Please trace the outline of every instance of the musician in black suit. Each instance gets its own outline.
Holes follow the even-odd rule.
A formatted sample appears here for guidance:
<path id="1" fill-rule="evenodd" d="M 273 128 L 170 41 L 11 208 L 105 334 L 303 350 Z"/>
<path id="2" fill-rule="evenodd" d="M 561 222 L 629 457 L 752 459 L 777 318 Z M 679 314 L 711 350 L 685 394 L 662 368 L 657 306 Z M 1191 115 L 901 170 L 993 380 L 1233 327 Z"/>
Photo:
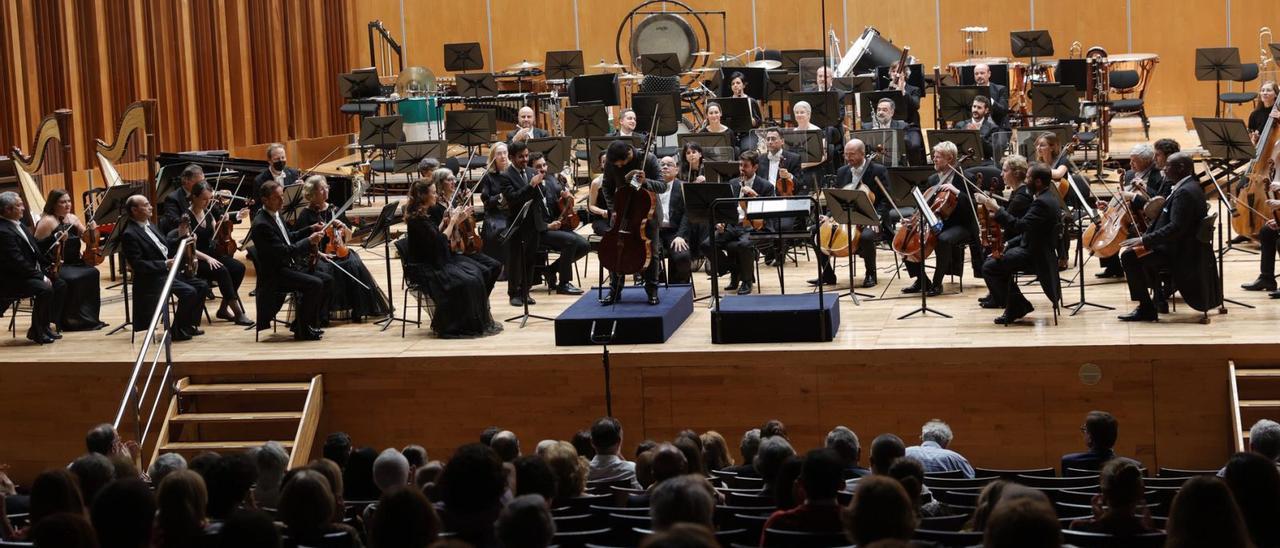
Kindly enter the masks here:
<path id="1" fill-rule="evenodd" d="M 801 159 L 797 153 L 785 149 L 785 142 L 781 134 L 781 130 L 776 127 L 771 127 L 765 130 L 765 139 L 766 149 L 765 154 L 759 156 L 759 167 L 756 173 L 775 187 L 780 179 L 799 180 L 802 174 Z"/>
<path id="2" fill-rule="evenodd" d="M 1163 171 L 1167 164 L 1168 159 L 1174 154 L 1180 152 L 1180 144 L 1175 140 L 1167 138 L 1162 138 L 1153 143 L 1154 154 L 1153 158 L 1156 172 L 1162 175 L 1155 183 L 1148 184 L 1147 191 L 1150 196 L 1163 196 L 1168 198 L 1176 181 L 1163 176 Z M 1247 236 L 1238 236 L 1247 242 Z"/>
<path id="3" fill-rule="evenodd" d="M 49 328 L 52 321 L 61 315 L 65 283 L 46 276 L 44 264 L 49 251 L 56 242 L 56 236 L 52 235 L 42 241 L 37 241 L 32 231 L 23 222 L 25 207 L 21 198 L 14 192 L 2 192 L 0 196 L 0 270 L 0 302 L 34 297 L 31 325 L 26 335 L 28 339 L 39 344 L 48 344 L 61 337 Z"/>
<path id="4" fill-rule="evenodd" d="M 526 141 L 530 139 L 540 139 L 550 136 L 545 130 L 535 127 L 536 119 L 536 115 L 532 107 L 528 106 L 524 106 L 518 111 L 517 122 L 517 128 L 512 130 L 507 133 L 505 141 L 509 144 L 515 141 Z"/>
<path id="5" fill-rule="evenodd" d="M 739 210 L 740 222 L 716 223 L 713 236 L 717 244 L 717 276 L 727 272 L 731 274 L 731 282 L 725 289 L 743 295 L 749 294 L 755 281 L 754 263 L 756 259 L 756 247 L 749 237 L 755 231 L 751 227 L 740 224 L 743 212 Z M 759 155 L 753 150 L 746 150 L 739 155 L 739 177 L 730 181 L 731 194 L 744 198 L 776 196 L 775 186 L 759 175 Z M 703 245 L 707 248 L 712 247 L 709 239 Z"/>
<path id="6" fill-rule="evenodd" d="M 159 213 L 158 226 L 161 233 L 165 234 L 177 228 L 182 217 L 187 214 L 191 204 L 191 190 L 194 185 L 205 180 L 203 170 L 198 164 L 190 164 L 185 167 L 180 176 L 181 186 L 168 193 L 162 200 L 159 207 Z"/>
<path id="7" fill-rule="evenodd" d="M 1167 310 L 1167 300 L 1157 281 L 1157 273 L 1166 267 L 1171 270 L 1175 279 L 1180 277 L 1180 270 L 1192 267 L 1186 261 L 1193 258 L 1196 247 L 1200 244 L 1196 237 L 1200 223 L 1208 211 L 1203 190 L 1194 177 L 1193 162 L 1189 154 L 1179 152 L 1169 157 L 1165 170 L 1166 180 L 1176 182 L 1159 216 L 1141 238 L 1131 238 L 1122 243 L 1121 261 L 1127 280 L 1131 299 L 1140 303 L 1133 311 L 1118 318 L 1124 321 L 1155 321 L 1160 311 Z M 1141 256 L 1134 246 L 1139 246 L 1149 252 Z M 1152 287 L 1156 292 L 1154 301 L 1149 291 Z"/>
<path id="8" fill-rule="evenodd" d="M 1005 86 L 991 81 L 991 68 L 985 64 L 977 64 L 973 70 L 975 84 L 979 86 L 987 86 L 988 90 L 986 97 L 990 99 L 990 116 L 999 128 L 1008 128 L 1009 89 Z"/>
<path id="9" fill-rule="evenodd" d="M 608 146 L 605 157 L 605 167 L 600 188 L 611 216 L 611 224 L 622 221 L 616 218 L 618 213 L 615 202 L 616 193 L 625 185 L 631 185 L 635 181 L 656 195 L 667 191 L 669 185 L 659 176 L 659 163 L 655 156 L 622 140 L 615 140 Z M 663 212 L 655 202 L 654 214 L 647 223 L 648 238 L 652 247 L 651 252 L 652 257 L 647 268 L 641 273 L 649 305 L 659 304 L 657 289 L 659 265 L 657 258 L 659 254 L 658 246 L 660 242 L 659 229 L 664 220 L 661 216 Z M 611 291 L 604 300 L 607 305 L 621 300 L 624 274 L 610 272 Z"/>
<path id="10" fill-rule="evenodd" d="M 659 227 L 660 250 L 669 260 L 668 282 L 682 284 L 691 283 L 692 259 L 696 250 L 689 243 L 696 241 L 686 236 L 689 229 L 685 214 L 685 204 L 683 190 L 684 182 L 678 179 L 679 165 L 674 157 L 668 156 L 659 160 L 661 178 L 667 185 L 667 189 L 657 196 L 658 202 L 655 206 L 655 217 L 660 218 Z"/>
<path id="11" fill-rule="evenodd" d="M 1148 201 L 1149 197 L 1162 196 L 1167 198 L 1171 185 L 1166 184 L 1160 169 L 1155 163 L 1155 149 L 1151 146 L 1143 143 L 1134 146 L 1129 155 L 1130 167 L 1123 175 L 1121 193 L 1126 200 L 1131 200 L 1135 210 L 1142 210 Z M 1119 278 L 1125 276 L 1118 255 L 1101 259 L 1100 263 L 1105 269 L 1095 275 L 1099 278 Z M 1104 208 L 1110 205 L 1099 201 L 1099 207 Z M 1154 188 L 1158 194 L 1146 194 Z"/>
<path id="12" fill-rule="evenodd" d="M 281 291 L 298 292 L 302 296 L 295 305 L 297 309 L 295 323 L 291 326 L 296 340 L 319 340 L 324 333 L 320 328 L 323 313 L 333 286 L 333 278 L 319 270 L 306 273 L 303 269 L 308 257 L 316 248 L 324 235 L 318 223 L 289 232 L 280 216 L 284 202 L 283 187 L 275 181 L 266 181 L 261 188 L 259 198 L 262 208 L 254 217 L 251 228 L 251 237 L 257 252 L 257 287 L 256 298 L 257 330 L 269 329 L 272 320 L 282 305 Z"/>
<path id="13" fill-rule="evenodd" d="M 522 307 L 527 299 L 529 305 L 537 304 L 527 293 L 527 287 L 532 285 L 533 268 L 541 240 L 541 234 L 547 231 L 547 220 L 550 215 L 541 188 L 547 177 L 534 171 L 528 164 L 530 153 L 524 141 L 515 141 L 508 146 L 509 166 L 500 174 L 501 194 L 509 208 L 511 219 L 508 230 L 511 235 L 507 245 L 508 249 L 506 269 L 508 280 L 508 294 L 511 306 Z"/>
<path id="14" fill-rule="evenodd" d="M 990 116 L 990 99 L 980 95 L 974 97 L 971 106 L 971 118 L 959 121 L 954 124 L 953 129 L 972 130 L 978 131 L 985 158 L 993 158 L 993 151 L 992 136 L 998 128 Z"/>
<path id="15" fill-rule="evenodd" d="M 146 331 L 157 306 L 165 306 L 161 293 L 178 248 L 190 234 L 189 228 L 183 227 L 162 235 L 151 222 L 152 206 L 145 196 L 135 195 L 126 200 L 126 211 L 130 219 L 120 236 L 121 251 L 134 275 L 133 296 L 134 331 Z M 193 273 L 179 272 L 172 283 L 172 293 L 178 300 L 176 315 L 171 319 L 172 341 L 183 341 L 204 333 L 198 327 L 201 316 L 203 300 L 209 288 L 206 281 L 193 277 Z"/>
<path id="16" fill-rule="evenodd" d="M 897 130 L 903 137 L 903 144 L 907 151 L 902 151 L 906 157 L 907 163 L 914 164 L 919 164 L 923 162 L 924 155 L 923 140 L 918 128 L 911 128 L 906 121 L 894 119 L 896 108 L 896 103 L 892 98 L 885 97 L 876 102 L 874 114 L 868 124 L 864 125 L 864 129 L 882 130 L 887 129 Z"/>
<path id="17" fill-rule="evenodd" d="M 284 145 L 280 143 L 271 143 L 267 148 L 268 169 L 259 173 L 254 181 L 251 196 L 255 198 L 262 196 L 262 185 L 269 181 L 273 181 L 285 187 L 298 183 L 301 175 L 299 171 L 287 166 L 287 159 Z M 259 203 L 255 202 L 250 204 L 251 212 L 255 217 L 258 211 L 263 206 Z"/>
<path id="18" fill-rule="evenodd" d="M 574 264 L 589 253 L 590 247 L 586 239 L 572 230 L 562 226 L 560 218 L 563 213 L 560 201 L 567 198 L 573 205 L 573 195 L 561 182 L 561 174 L 549 174 L 547 161 L 541 152 L 530 153 L 529 162 L 533 170 L 544 177 L 544 183 L 540 186 L 548 214 L 547 230 L 541 234 L 541 242 L 559 254 L 558 258 L 546 268 L 547 285 L 556 289 L 557 294 L 566 295 L 580 295 L 584 292 L 573 284 Z"/>
<path id="19" fill-rule="evenodd" d="M 1010 324 L 1035 309 L 1021 292 L 1019 285 L 1013 282 L 1013 275 L 1028 270 L 1038 275 L 1044 293 L 1056 302 L 1058 288 L 1056 282 L 1056 239 L 1059 232 L 1058 225 L 1061 219 L 1060 201 L 1052 191 L 1052 176 L 1047 166 L 1037 165 L 1030 168 L 1025 188 L 1036 196 L 1022 216 L 1016 217 L 1005 209 L 999 209 L 994 199 L 985 194 L 975 194 L 973 199 L 995 213 L 995 219 L 1001 226 L 1006 238 L 1017 236 L 1016 242 L 1011 242 L 1000 258 L 987 258 L 983 266 L 983 277 L 992 297 L 989 305 L 984 304 L 984 309 L 1003 304 L 1004 313 L 994 320 L 996 324 Z"/>
<path id="20" fill-rule="evenodd" d="M 873 287 L 877 284 L 876 245 L 882 234 L 890 234 L 890 213 L 893 209 L 887 195 L 888 173 L 886 168 L 869 160 L 866 154 L 865 145 L 860 139 L 852 139 L 843 146 L 845 164 L 837 170 L 833 188 L 844 189 L 867 189 L 876 197 L 873 205 L 881 221 L 879 226 L 855 226 L 854 229 L 861 232 L 856 254 L 863 259 L 865 273 L 862 287 L 867 288 Z M 838 281 L 829 257 L 820 250 L 821 243 L 815 237 L 815 244 L 823 278 L 822 284 L 833 284 Z M 828 203 L 828 209 L 839 208 L 836 204 Z M 809 280 L 810 285 L 818 285 L 818 279 Z M 826 216 L 819 216 L 819 224 L 826 220 Z"/>
<path id="21" fill-rule="evenodd" d="M 929 177 L 926 187 L 949 186 L 958 194 L 956 206 L 950 216 L 942 220 L 942 230 L 938 233 L 935 251 L 936 263 L 932 283 L 924 277 L 922 264 L 904 260 L 908 273 L 917 280 L 911 285 L 903 289 L 902 293 L 916 293 L 927 290 L 930 296 L 941 295 L 942 279 L 948 274 L 959 274 L 962 268 L 963 246 L 972 240 L 978 232 L 976 219 L 970 202 L 968 185 L 958 176 L 953 168 L 957 160 L 957 149 L 953 143 L 944 140 L 933 148 L 934 174 Z"/>

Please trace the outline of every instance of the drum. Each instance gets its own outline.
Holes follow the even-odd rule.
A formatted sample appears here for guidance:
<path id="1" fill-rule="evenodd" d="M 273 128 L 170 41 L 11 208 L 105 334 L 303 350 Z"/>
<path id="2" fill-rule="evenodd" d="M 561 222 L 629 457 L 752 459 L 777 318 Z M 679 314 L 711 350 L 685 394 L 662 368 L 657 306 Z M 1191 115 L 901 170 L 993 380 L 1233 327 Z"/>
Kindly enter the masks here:
<path id="1" fill-rule="evenodd" d="M 901 50 L 882 37 L 879 31 L 873 27 L 866 27 L 861 36 L 851 44 L 837 66 L 835 73 L 835 77 L 845 77 L 872 71 L 877 67 L 894 65 L 901 57 Z"/>
<path id="2" fill-rule="evenodd" d="M 684 18 L 674 14 L 660 13 L 647 16 L 636 25 L 631 36 L 629 47 L 632 62 L 638 66 L 638 58 L 644 54 L 676 53 L 684 70 L 691 68 L 695 60 L 694 53 L 701 49 L 693 28 Z"/>
<path id="3" fill-rule="evenodd" d="M 423 123 L 427 121 L 428 111 L 428 102 L 426 97 L 409 97 L 398 104 L 398 111 L 402 118 L 404 124 Z"/>
<path id="4" fill-rule="evenodd" d="M 1133 90 L 1129 90 L 1128 93 L 1136 93 L 1141 96 L 1149 84 L 1156 65 L 1159 61 L 1159 55 L 1150 53 L 1128 53 L 1112 55 L 1106 59 L 1109 71 L 1122 70 L 1136 70 L 1139 74 L 1139 82 Z"/>

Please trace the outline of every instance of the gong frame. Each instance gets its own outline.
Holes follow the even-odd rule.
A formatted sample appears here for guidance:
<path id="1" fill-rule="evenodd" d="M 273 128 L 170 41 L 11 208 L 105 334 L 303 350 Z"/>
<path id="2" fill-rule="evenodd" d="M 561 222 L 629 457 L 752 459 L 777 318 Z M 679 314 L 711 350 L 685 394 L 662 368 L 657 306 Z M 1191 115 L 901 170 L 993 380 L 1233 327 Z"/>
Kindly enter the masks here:
<path id="1" fill-rule="evenodd" d="M 692 16 L 701 31 L 702 40 L 700 42 L 695 31 L 685 33 L 696 48 L 704 44 L 709 50 L 711 39 L 707 26 L 702 16 L 707 15 L 720 16 L 722 25 L 722 53 L 727 52 L 727 12 L 722 10 L 696 10 L 679 0 L 647 0 L 628 12 L 619 26 L 615 39 L 615 54 L 617 63 L 637 69 L 634 59 L 640 54 L 636 51 L 635 37 L 636 16 L 665 15 L 676 17 L 685 23 L 688 27 L 692 27 L 682 16 Z M 690 55 L 690 62 L 683 68 L 687 70 L 708 66 L 710 56 L 700 58 Z M 630 34 L 627 43 L 631 57 L 625 61 L 622 55 L 622 43 L 623 33 L 628 30 Z M 651 6 L 668 4 L 678 7 L 681 11 L 660 11 L 645 10 Z M 699 50 L 694 49 L 690 54 Z"/>

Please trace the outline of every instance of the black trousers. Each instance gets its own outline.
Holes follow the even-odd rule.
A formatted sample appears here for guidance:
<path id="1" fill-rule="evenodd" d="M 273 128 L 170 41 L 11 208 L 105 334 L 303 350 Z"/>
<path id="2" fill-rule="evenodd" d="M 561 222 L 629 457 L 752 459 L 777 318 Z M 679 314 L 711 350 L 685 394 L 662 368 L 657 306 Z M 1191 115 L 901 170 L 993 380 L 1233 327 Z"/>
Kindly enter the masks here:
<path id="1" fill-rule="evenodd" d="M 1277 238 L 1280 232 L 1264 225 L 1258 235 L 1258 240 L 1260 244 L 1260 272 L 1262 276 L 1270 277 L 1275 275 L 1275 263 Z"/>
<path id="2" fill-rule="evenodd" d="M 881 234 L 870 227 L 854 227 L 855 230 L 861 228 L 859 243 L 855 251 L 857 255 L 863 259 L 865 273 L 873 273 L 876 268 L 876 245 Z M 814 247 L 823 276 L 835 276 L 830 257 L 821 251 L 817 236 L 815 232 Z"/>
<path id="3" fill-rule="evenodd" d="M 553 286 L 558 283 L 564 283 L 573 281 L 573 266 L 575 262 L 586 256 L 589 252 L 589 245 L 586 239 L 576 233 L 565 230 L 549 230 L 541 234 L 541 244 L 557 252 L 560 256 L 548 268 L 550 275 L 547 283 Z"/>
<path id="4" fill-rule="evenodd" d="M 229 301 L 239 300 L 238 290 L 245 276 L 246 268 L 244 264 L 235 258 L 216 255 L 215 259 L 222 263 L 223 268 L 215 270 L 202 261 L 198 263 L 197 277 L 208 282 L 216 282 L 220 293 L 223 299 Z"/>
<path id="5" fill-rule="evenodd" d="M 180 274 L 173 279 L 172 293 L 177 302 L 175 314 L 171 319 L 172 328 L 194 329 L 199 325 L 203 308 L 203 300 L 209 289 L 208 284 L 203 280 Z M 135 310 L 139 315 L 133 318 L 134 331 L 145 331 L 157 306 L 167 306 L 166 302 L 157 299 L 165 281 L 165 276 L 134 279 Z M 150 300 L 142 306 L 138 301 L 143 299 Z"/>
<path id="6" fill-rule="evenodd" d="M 299 331 L 303 328 L 316 328 L 327 313 L 329 297 L 333 290 L 334 279 L 327 274 L 319 271 L 311 272 L 305 272 L 290 268 L 286 268 L 280 271 L 278 288 L 287 291 L 295 291 L 301 293 L 301 298 L 296 307 L 296 317 L 294 329 Z"/>
<path id="7" fill-rule="evenodd" d="M 1122 268 L 1119 254 L 1112 256 L 1099 259 L 1099 264 L 1107 271 L 1114 271 L 1121 270 Z M 1271 263 L 1274 264 L 1274 255 Z"/>
<path id="8" fill-rule="evenodd" d="M 533 267 L 536 261 L 542 234 L 526 228 L 514 235 L 508 242 L 507 265 L 508 297 L 523 297 L 524 284 L 532 282 Z"/>
<path id="9" fill-rule="evenodd" d="M 716 246 L 718 274 L 727 272 L 740 282 L 755 283 L 755 277 L 754 264 L 756 260 L 756 249 L 754 245 L 749 239 L 750 232 L 728 229 L 722 233 L 715 234 L 704 241 L 703 246 L 707 249 L 711 248 L 711 237 L 715 238 Z"/>
<path id="10" fill-rule="evenodd" d="M 49 326 L 54 320 L 61 315 L 66 292 L 66 284 L 62 280 L 54 278 L 47 281 L 35 278 L 26 278 L 21 280 L 12 281 L 6 280 L 0 286 L 0 301 L 15 300 L 30 297 L 34 297 L 31 325 L 28 331 L 28 336 L 33 338 L 44 336 L 51 333 Z M 16 311 L 16 304 L 12 309 Z"/>
<path id="11" fill-rule="evenodd" d="M 672 242 L 676 237 L 676 227 L 668 227 L 659 229 L 660 246 L 668 261 L 667 278 L 668 283 L 684 284 L 691 283 L 692 273 L 692 259 L 695 246 L 686 241 L 686 248 L 682 251 L 676 251 L 672 246 Z"/>
<path id="12" fill-rule="evenodd" d="M 651 259 L 647 267 L 639 273 L 643 283 L 647 290 L 656 290 L 658 284 L 661 256 L 663 248 L 659 228 L 651 222 L 647 227 L 651 248 Z M 625 275 L 617 273 L 610 272 L 610 281 L 611 291 L 620 291 L 625 283 Z"/>
<path id="13" fill-rule="evenodd" d="M 937 244 L 935 249 L 936 261 L 936 266 L 932 280 L 935 285 L 942 283 L 943 277 L 950 273 L 955 273 L 958 265 L 962 270 L 963 266 L 957 264 L 958 254 L 963 253 L 964 245 L 972 239 L 969 229 L 963 226 L 952 226 L 939 233 L 937 237 Z M 919 277 L 922 271 L 921 264 L 908 261 L 904 261 L 908 272 L 911 277 Z"/>
<path id="14" fill-rule="evenodd" d="M 1018 247 L 1007 250 L 1000 258 L 987 258 L 982 268 L 983 279 L 995 303 L 1004 305 L 1006 311 L 1030 308 L 1030 303 L 1023 295 L 1018 284 L 1013 283 L 1014 274 L 1027 271 L 1032 265 L 1031 256 L 1026 248 Z"/>
<path id="15" fill-rule="evenodd" d="M 1162 253 L 1158 252 L 1152 252 L 1145 256 L 1140 257 L 1131 249 L 1126 249 L 1120 253 L 1121 264 L 1125 273 L 1131 300 L 1138 302 L 1141 307 L 1151 308 L 1153 304 L 1150 290 L 1154 287 L 1157 291 L 1157 300 L 1165 300 L 1160 290 L 1158 272 L 1170 265 L 1170 258 Z"/>

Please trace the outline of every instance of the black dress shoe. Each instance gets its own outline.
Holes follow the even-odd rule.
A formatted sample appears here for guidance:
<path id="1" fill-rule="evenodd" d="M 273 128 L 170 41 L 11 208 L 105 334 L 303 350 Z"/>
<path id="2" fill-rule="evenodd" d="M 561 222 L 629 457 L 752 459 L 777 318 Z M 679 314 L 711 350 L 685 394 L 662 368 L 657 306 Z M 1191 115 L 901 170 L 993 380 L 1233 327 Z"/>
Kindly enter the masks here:
<path id="1" fill-rule="evenodd" d="M 740 286 L 737 289 L 737 295 L 749 295 L 752 291 L 752 282 L 747 282 L 745 281 L 738 285 Z"/>
<path id="2" fill-rule="evenodd" d="M 524 300 L 520 297 L 511 297 L 509 301 L 510 305 L 514 307 L 524 307 Z"/>
<path id="3" fill-rule="evenodd" d="M 236 325 L 243 326 L 250 326 L 256 324 L 253 320 L 244 315 L 240 315 L 233 319 L 233 323 Z"/>
<path id="4" fill-rule="evenodd" d="M 833 285 L 837 283 L 837 279 L 835 275 L 831 274 L 822 276 L 821 281 L 823 285 Z M 806 280 L 809 285 L 815 286 L 819 285 L 819 279 L 817 278 Z"/>
<path id="5" fill-rule="evenodd" d="M 1004 305 L 1000 303 L 995 302 L 992 300 L 988 300 L 980 302 L 980 307 L 984 309 L 1003 309 Z"/>
<path id="6" fill-rule="evenodd" d="M 205 334 L 205 332 L 197 327 L 191 327 L 186 329 L 190 335 L 195 336 L 200 336 Z"/>
<path id="7" fill-rule="evenodd" d="M 1095 277 L 1102 279 L 1115 278 L 1124 278 L 1124 273 L 1122 270 L 1106 269 L 1102 271 L 1095 274 Z"/>
<path id="8" fill-rule="evenodd" d="M 610 292 L 606 294 L 603 298 L 599 299 L 599 303 L 604 306 L 607 306 L 615 304 L 620 300 L 620 291 L 615 291 L 611 290 Z"/>
<path id="9" fill-rule="evenodd" d="M 1007 325 L 1015 322 L 1035 310 L 1034 307 L 1029 303 L 1024 303 L 1024 304 L 1006 312 L 995 319 L 993 323 L 1000 325 Z"/>
<path id="10" fill-rule="evenodd" d="M 864 278 L 862 285 L 863 288 L 871 288 L 876 286 L 878 282 L 876 275 L 872 273 L 868 273 Z"/>
<path id="11" fill-rule="evenodd" d="M 530 296 L 531 297 L 525 297 L 524 299 L 527 304 L 532 306 L 537 304 L 535 299 L 534 298 Z"/>
<path id="12" fill-rule="evenodd" d="M 989 293 L 979 298 L 978 297 L 977 302 L 980 304 L 992 300 L 993 296 Z"/>
<path id="13" fill-rule="evenodd" d="M 46 333 L 39 333 L 31 331 L 28 331 L 26 338 L 40 345 L 50 344 L 55 341 Z"/>
<path id="14" fill-rule="evenodd" d="M 1154 302 L 1156 310 L 1159 314 L 1169 314 L 1169 309 L 1170 307 L 1168 301 L 1163 300 L 1159 300 Z"/>
<path id="15" fill-rule="evenodd" d="M 728 285 L 724 287 L 724 291 L 737 291 L 740 285 L 738 281 L 734 280 Z"/>
<path id="16" fill-rule="evenodd" d="M 63 338 L 62 334 L 59 332 L 54 331 L 50 331 L 45 334 L 50 338 L 54 340 L 59 340 Z"/>
<path id="17" fill-rule="evenodd" d="M 569 282 L 565 282 L 556 287 L 556 293 L 562 295 L 582 295 L 584 291 Z"/>
<path id="18" fill-rule="evenodd" d="M 657 287 L 646 286 L 646 292 L 649 305 L 659 305 L 658 289 Z"/>
<path id="19" fill-rule="evenodd" d="M 1271 298 L 1275 299 L 1280 298 L 1280 291 L 1270 291 L 1268 294 L 1270 298 Z"/>
<path id="20" fill-rule="evenodd" d="M 934 297 L 942 295 L 942 284 L 936 284 L 930 286 L 927 293 L 928 297 Z"/>
<path id="21" fill-rule="evenodd" d="M 1143 321 L 1146 322 L 1153 322 L 1158 320 L 1158 314 L 1154 308 L 1139 306 L 1129 313 L 1117 317 L 1122 321 L 1133 322 Z"/>
<path id="22" fill-rule="evenodd" d="M 305 329 L 294 334 L 294 340 L 305 341 L 316 341 L 322 339 L 322 334 L 318 333 L 317 330 L 311 329 Z"/>
<path id="23" fill-rule="evenodd" d="M 1274 277 L 1263 274 L 1252 282 L 1241 285 L 1241 288 L 1248 291 L 1275 291 L 1277 288 L 1277 284 Z"/>
<path id="24" fill-rule="evenodd" d="M 1228 242 L 1234 244 L 1239 244 L 1248 242 L 1251 239 L 1247 236 L 1242 235 L 1238 235 Z"/>
<path id="25" fill-rule="evenodd" d="M 175 329 L 171 335 L 171 341 L 176 342 L 186 341 L 192 339 L 192 335 L 184 329 Z"/>
<path id="26" fill-rule="evenodd" d="M 911 285 L 902 289 L 901 292 L 903 293 L 910 294 L 919 293 L 923 288 L 923 284 L 920 278 L 917 278 L 915 282 Z"/>

